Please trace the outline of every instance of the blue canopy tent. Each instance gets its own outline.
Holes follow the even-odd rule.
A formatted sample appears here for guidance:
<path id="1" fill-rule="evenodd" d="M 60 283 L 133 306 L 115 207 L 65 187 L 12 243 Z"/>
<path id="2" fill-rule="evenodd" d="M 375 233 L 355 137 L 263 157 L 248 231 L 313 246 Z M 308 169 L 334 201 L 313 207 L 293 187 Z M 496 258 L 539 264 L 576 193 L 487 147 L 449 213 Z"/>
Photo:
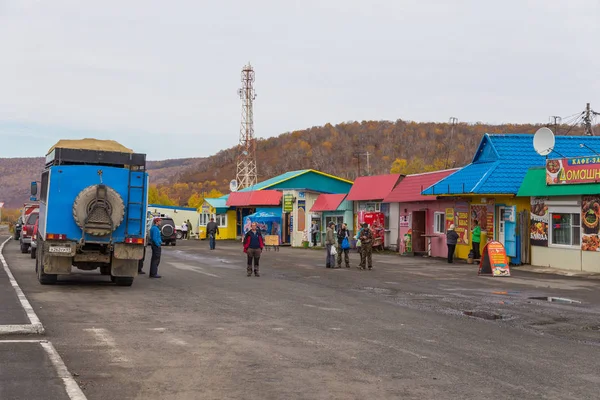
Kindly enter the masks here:
<path id="1" fill-rule="evenodd" d="M 277 235 L 281 241 L 281 214 L 277 214 L 276 212 L 261 212 L 263 211 L 248 215 L 244 219 L 243 230 L 244 234 L 251 229 L 251 225 L 254 221 L 258 224 L 258 228 L 261 232 L 263 236 L 270 235 Z"/>

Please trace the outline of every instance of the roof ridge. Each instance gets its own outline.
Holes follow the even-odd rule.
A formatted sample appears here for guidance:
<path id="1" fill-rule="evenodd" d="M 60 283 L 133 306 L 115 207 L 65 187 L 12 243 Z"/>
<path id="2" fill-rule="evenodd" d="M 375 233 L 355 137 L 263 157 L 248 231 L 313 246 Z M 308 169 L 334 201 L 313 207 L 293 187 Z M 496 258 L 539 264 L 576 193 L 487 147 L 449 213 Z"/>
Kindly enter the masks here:
<path id="1" fill-rule="evenodd" d="M 473 187 L 470 191 L 470 193 L 476 193 L 476 190 L 486 182 L 488 177 L 497 169 L 501 162 L 502 161 L 496 161 L 494 166 L 488 169 L 488 170 Z"/>
<path id="2" fill-rule="evenodd" d="M 405 179 L 406 178 L 414 176 L 421 176 L 425 175 L 432 174 L 440 173 L 450 171 L 457 171 L 461 169 L 459 168 L 450 168 L 441 170 L 425 172 L 420 173 L 412 174 L 405 175 Z"/>

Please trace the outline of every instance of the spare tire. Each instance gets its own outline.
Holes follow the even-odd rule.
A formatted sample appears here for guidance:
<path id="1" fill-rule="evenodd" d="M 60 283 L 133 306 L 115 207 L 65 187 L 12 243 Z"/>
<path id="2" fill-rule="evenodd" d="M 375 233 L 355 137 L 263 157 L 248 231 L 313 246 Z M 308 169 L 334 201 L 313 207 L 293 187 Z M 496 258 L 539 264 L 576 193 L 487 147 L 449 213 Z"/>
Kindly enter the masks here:
<path id="1" fill-rule="evenodd" d="M 73 217 L 78 226 L 83 230 L 85 221 L 88 216 L 88 213 L 93 212 L 96 208 L 96 194 L 98 185 L 93 185 L 87 187 L 80 192 L 73 203 Z M 112 188 L 105 186 L 106 190 L 106 201 L 105 208 L 107 212 L 104 217 L 100 214 L 99 219 L 105 219 L 110 218 L 110 220 L 102 221 L 108 224 L 112 221 L 112 231 L 116 230 L 121 224 L 123 220 L 125 211 L 125 205 L 120 195 Z M 93 229 L 87 228 L 86 233 L 96 236 L 104 236 L 111 233 L 110 229 Z"/>
<path id="2" fill-rule="evenodd" d="M 168 224 L 164 224 L 161 228 L 161 232 L 164 236 L 169 238 L 173 235 L 174 231 L 174 227 L 172 225 Z"/>

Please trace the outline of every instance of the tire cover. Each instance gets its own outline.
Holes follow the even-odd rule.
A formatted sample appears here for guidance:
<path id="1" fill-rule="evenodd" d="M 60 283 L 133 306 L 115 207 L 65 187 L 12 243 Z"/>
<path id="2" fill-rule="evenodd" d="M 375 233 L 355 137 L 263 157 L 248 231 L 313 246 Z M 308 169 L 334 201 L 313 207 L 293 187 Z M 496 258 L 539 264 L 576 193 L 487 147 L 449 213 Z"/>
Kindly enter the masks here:
<path id="1" fill-rule="evenodd" d="M 73 217 L 78 226 L 83 229 L 84 222 L 88 214 L 88 208 L 96 198 L 96 193 L 98 185 L 93 185 L 87 187 L 80 192 L 73 203 Z M 107 200 L 112 210 L 111 214 L 111 218 L 113 225 L 113 231 L 117 229 L 123 221 L 125 209 L 124 203 L 120 195 L 113 189 L 107 186 L 105 186 L 107 190 Z M 96 236 L 103 236 L 112 233 L 107 230 L 99 229 L 88 229 L 87 233 Z"/>
<path id="2" fill-rule="evenodd" d="M 173 234 L 174 230 L 172 225 L 166 224 L 162 226 L 161 231 L 161 232 L 164 236 L 169 237 Z"/>

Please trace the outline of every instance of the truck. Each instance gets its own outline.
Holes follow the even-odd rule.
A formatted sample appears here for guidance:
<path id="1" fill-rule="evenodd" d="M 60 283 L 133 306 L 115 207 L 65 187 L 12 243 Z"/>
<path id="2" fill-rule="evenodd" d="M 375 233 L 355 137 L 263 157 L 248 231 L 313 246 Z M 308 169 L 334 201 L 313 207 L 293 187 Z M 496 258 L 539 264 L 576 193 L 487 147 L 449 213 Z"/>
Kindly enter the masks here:
<path id="1" fill-rule="evenodd" d="M 36 271 L 39 282 L 44 285 L 56 283 L 58 276 L 71 274 L 73 268 L 89 271 L 99 269 L 100 273 L 107 276 L 118 286 L 131 286 L 137 274 L 139 261 L 143 258 L 146 241 L 145 228 L 148 193 L 148 175 L 146 171 L 146 155 L 134 152 L 114 141 L 91 139 L 61 140 L 47 153 L 39 187 L 39 220 L 36 241 L 37 248 Z M 35 182 L 31 184 L 31 196 L 38 196 L 38 186 Z"/>

